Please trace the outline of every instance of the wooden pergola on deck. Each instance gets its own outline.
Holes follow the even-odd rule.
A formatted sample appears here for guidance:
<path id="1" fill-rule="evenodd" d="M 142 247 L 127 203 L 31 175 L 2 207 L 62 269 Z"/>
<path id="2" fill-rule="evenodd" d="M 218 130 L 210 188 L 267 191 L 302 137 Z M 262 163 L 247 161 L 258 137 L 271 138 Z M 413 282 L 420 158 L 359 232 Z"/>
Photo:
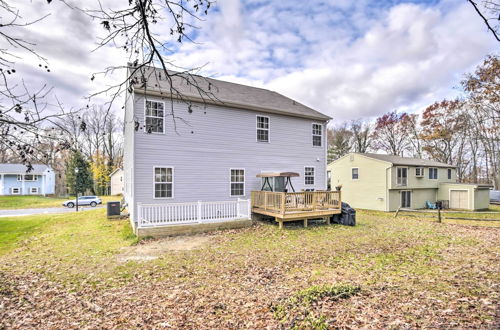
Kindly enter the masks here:
<path id="1" fill-rule="evenodd" d="M 309 219 L 314 219 L 323 218 L 329 223 L 332 215 L 341 213 L 341 193 L 338 191 L 288 192 L 251 191 L 251 211 L 256 213 L 273 217 L 279 223 L 280 229 L 283 227 L 283 222 L 290 221 L 303 220 L 305 228 Z"/>

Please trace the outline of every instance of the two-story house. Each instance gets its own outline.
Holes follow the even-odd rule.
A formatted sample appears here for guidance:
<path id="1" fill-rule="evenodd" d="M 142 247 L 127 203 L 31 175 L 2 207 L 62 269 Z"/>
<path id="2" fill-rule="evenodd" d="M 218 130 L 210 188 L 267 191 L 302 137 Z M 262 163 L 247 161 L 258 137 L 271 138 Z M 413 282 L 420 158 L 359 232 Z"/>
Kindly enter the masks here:
<path id="1" fill-rule="evenodd" d="M 172 209 L 147 207 L 186 203 L 179 217 L 187 221 L 194 217 L 222 217 L 243 206 L 229 203 L 241 200 L 249 201 L 251 190 L 261 190 L 263 180 L 256 176 L 263 172 L 295 172 L 300 176 L 291 178 L 295 190 L 326 190 L 326 125 L 329 117 L 278 93 L 268 90 L 207 78 L 198 79 L 198 87 L 211 92 L 211 97 L 201 95 L 197 89 L 176 76 L 172 83 L 182 96 L 170 93 L 170 80 L 157 79 L 146 86 L 130 86 L 126 97 L 124 138 L 124 194 L 134 227 L 142 216 L 160 222 L 166 218 L 175 218 Z M 201 216 L 196 208 L 206 207 Z M 208 201 L 221 204 L 207 205 Z"/>
<path id="2" fill-rule="evenodd" d="M 426 207 L 426 201 L 433 203 L 437 201 L 444 201 L 450 208 L 461 209 L 485 209 L 489 207 L 488 187 L 477 184 L 469 184 L 457 183 L 456 170 L 455 166 L 430 160 L 369 153 L 350 153 L 327 165 L 333 189 L 341 184 L 342 200 L 357 208 L 387 211 L 394 211 L 400 208 L 407 208 L 418 209 Z"/>
<path id="3" fill-rule="evenodd" d="M 53 170 L 48 166 L 40 164 L 34 164 L 32 170 L 28 173 L 26 165 L 20 164 L 0 164 L 0 195 L 39 195 L 54 194 L 55 190 L 55 175 Z"/>

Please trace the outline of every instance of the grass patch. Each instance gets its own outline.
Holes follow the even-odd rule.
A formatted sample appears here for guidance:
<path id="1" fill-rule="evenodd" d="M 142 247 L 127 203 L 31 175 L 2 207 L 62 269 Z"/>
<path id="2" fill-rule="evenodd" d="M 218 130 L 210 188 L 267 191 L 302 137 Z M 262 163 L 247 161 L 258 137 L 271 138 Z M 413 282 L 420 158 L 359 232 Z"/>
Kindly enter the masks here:
<path id="1" fill-rule="evenodd" d="M 499 229 L 466 225 L 462 226 L 404 217 L 394 218 L 394 214 L 358 211 L 356 227 L 336 225 L 322 225 L 279 230 L 277 226 L 266 223 L 240 230 L 231 230 L 209 234 L 209 244 L 193 250 L 162 250 L 157 259 L 119 261 L 125 247 L 127 252 L 157 247 L 163 240 L 136 240 L 127 221 L 107 221 L 103 208 L 79 213 L 0 218 L 0 282 L 10 283 L 5 286 L 0 285 L 0 297 L 10 295 L 4 308 L 7 328 L 22 327 L 15 316 L 16 311 L 27 312 L 36 321 L 46 320 L 45 305 L 65 312 L 64 316 L 49 320 L 56 327 L 64 328 L 68 323 L 89 327 L 133 327 L 140 322 L 159 328 L 167 319 L 169 326 L 176 328 L 218 327 L 223 328 L 265 327 L 310 328 L 395 328 L 445 328 L 451 324 L 463 328 L 489 328 L 495 318 L 498 276 Z M 99 317 L 86 313 L 69 293 L 73 293 L 103 310 Z M 149 319 L 139 320 L 137 315 L 147 315 Z M 53 300 L 36 303 L 42 297 Z"/>
<path id="2" fill-rule="evenodd" d="M 0 209 L 36 208 L 43 208 L 62 207 L 62 203 L 67 200 L 74 199 L 74 196 L 65 198 L 57 197 L 31 196 L 0 196 Z M 121 197 L 117 196 L 99 196 L 104 204 L 109 201 L 121 200 Z"/>
<path id="3" fill-rule="evenodd" d="M 298 329 L 311 327 L 315 329 L 328 329 L 325 317 L 321 315 L 316 316 L 310 305 L 324 299 L 335 301 L 342 299 L 346 299 L 356 294 L 360 291 L 360 287 L 347 284 L 339 284 L 337 285 L 318 285 L 312 286 L 303 290 L 299 291 L 283 302 L 272 307 L 274 317 L 282 323 L 287 323 L 289 327 Z"/>

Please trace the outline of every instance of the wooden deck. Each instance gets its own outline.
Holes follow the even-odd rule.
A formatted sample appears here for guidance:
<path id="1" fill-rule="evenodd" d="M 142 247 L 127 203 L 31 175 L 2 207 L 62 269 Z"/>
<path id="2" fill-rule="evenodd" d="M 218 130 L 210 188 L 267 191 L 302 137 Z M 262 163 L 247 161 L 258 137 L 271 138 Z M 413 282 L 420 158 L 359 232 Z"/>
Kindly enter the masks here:
<path id="1" fill-rule="evenodd" d="M 324 218 L 328 223 L 332 215 L 341 213 L 341 192 L 333 191 L 296 192 L 291 193 L 262 191 L 251 191 L 251 206 L 252 212 L 268 216 L 274 217 L 282 229 L 284 221 L 304 220 L 304 226 L 307 227 L 307 223 L 309 219 L 313 219 Z"/>

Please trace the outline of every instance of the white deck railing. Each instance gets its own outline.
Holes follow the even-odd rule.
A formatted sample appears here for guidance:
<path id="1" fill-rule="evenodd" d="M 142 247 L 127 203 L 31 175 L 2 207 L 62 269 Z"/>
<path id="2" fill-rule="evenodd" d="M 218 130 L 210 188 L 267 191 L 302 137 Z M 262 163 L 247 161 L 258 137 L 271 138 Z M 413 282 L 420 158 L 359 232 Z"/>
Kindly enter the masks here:
<path id="1" fill-rule="evenodd" d="M 169 225 L 204 223 L 229 221 L 232 220 L 250 218 L 250 200 L 245 200 L 239 199 L 235 201 L 201 202 L 157 204 L 144 204 L 138 203 L 138 227 L 149 227 Z"/>

